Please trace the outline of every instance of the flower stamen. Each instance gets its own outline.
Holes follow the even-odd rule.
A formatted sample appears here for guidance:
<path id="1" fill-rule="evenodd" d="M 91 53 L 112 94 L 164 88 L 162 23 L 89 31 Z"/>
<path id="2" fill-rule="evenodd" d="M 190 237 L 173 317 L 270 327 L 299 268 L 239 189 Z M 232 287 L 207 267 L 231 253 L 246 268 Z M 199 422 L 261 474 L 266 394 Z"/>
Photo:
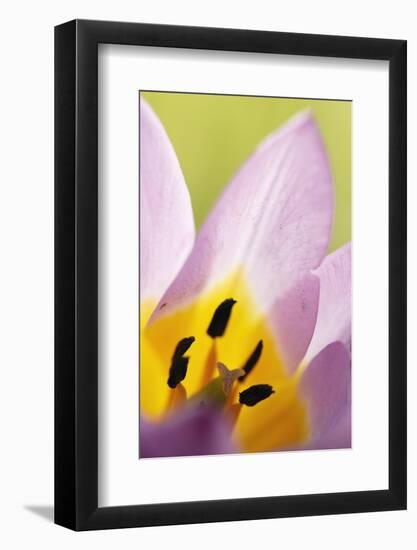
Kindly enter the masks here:
<path id="1" fill-rule="evenodd" d="M 192 344 L 196 340 L 193 336 L 181 339 L 178 343 L 173 354 L 171 364 L 169 371 L 169 375 L 167 383 L 171 389 L 175 389 L 178 384 L 184 380 L 186 375 L 189 361 L 189 357 L 184 355 L 188 350 Z"/>
<path id="2" fill-rule="evenodd" d="M 189 356 L 179 356 L 178 358 L 174 358 L 171 364 L 170 370 L 169 371 L 169 375 L 167 383 L 171 389 L 175 389 L 178 384 L 184 380 L 186 375 L 189 361 Z"/>
<path id="3" fill-rule="evenodd" d="M 261 401 L 269 397 L 274 393 L 275 393 L 271 385 L 265 384 L 259 384 L 251 386 L 242 392 L 239 393 L 239 401 L 240 403 L 250 407 L 254 406 Z"/>
<path id="4" fill-rule="evenodd" d="M 176 387 L 169 392 L 167 405 L 166 408 L 166 414 L 172 412 L 184 404 L 187 400 L 187 393 L 185 388 L 180 382 Z"/>
<path id="5" fill-rule="evenodd" d="M 207 329 L 207 333 L 212 339 L 223 336 L 228 324 L 234 304 L 236 303 L 236 300 L 230 298 L 223 301 L 216 309 L 214 313 L 210 323 Z"/>
<path id="6" fill-rule="evenodd" d="M 213 340 L 205 362 L 201 380 L 201 385 L 202 387 L 209 383 L 212 379 L 215 368 L 217 361 L 217 349 L 215 340 Z"/>
<path id="7" fill-rule="evenodd" d="M 252 353 L 247 360 L 245 364 L 242 368 L 245 374 L 241 375 L 238 380 L 242 383 L 245 379 L 253 369 L 258 362 L 261 356 L 263 348 L 263 340 L 260 340 Z"/>
<path id="8" fill-rule="evenodd" d="M 174 353 L 173 358 L 184 355 L 195 341 L 195 337 L 191 336 L 192 337 L 187 337 L 180 340 L 177 345 Z"/>

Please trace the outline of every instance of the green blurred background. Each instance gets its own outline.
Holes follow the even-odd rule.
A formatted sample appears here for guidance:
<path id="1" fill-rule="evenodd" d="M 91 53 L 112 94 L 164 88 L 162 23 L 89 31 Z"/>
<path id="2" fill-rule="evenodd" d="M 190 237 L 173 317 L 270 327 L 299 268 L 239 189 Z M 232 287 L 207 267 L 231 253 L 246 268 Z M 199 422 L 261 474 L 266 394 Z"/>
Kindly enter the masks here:
<path id="1" fill-rule="evenodd" d="M 225 185 L 263 138 L 287 121 L 289 117 L 303 109 L 311 109 L 321 130 L 326 146 L 333 174 L 336 196 L 336 206 L 330 252 L 351 239 L 351 102 L 347 101 L 231 96 L 158 92 L 141 92 L 160 118 L 172 142 L 181 165 L 191 196 L 197 229 L 199 228 Z"/>

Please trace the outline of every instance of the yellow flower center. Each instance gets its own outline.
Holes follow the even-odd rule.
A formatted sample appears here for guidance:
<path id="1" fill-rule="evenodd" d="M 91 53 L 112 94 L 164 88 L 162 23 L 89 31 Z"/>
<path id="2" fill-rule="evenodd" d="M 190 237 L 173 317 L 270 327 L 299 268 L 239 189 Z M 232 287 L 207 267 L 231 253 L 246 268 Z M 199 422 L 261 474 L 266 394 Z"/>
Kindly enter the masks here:
<path id="1" fill-rule="evenodd" d="M 265 316 L 257 307 L 242 276 L 235 274 L 188 305 L 166 314 L 147 325 L 150 314 L 156 306 L 156 302 L 151 300 L 141 304 L 140 345 L 140 410 L 154 419 L 162 419 L 171 409 L 202 393 L 217 378 L 227 397 L 222 405 L 226 414 L 234 413 L 235 429 L 233 435 L 239 448 L 248 452 L 266 451 L 294 446 L 306 440 L 309 432 L 305 406 L 297 394 L 297 374 L 291 377 L 287 375 L 274 338 Z M 188 359 L 185 378 L 173 389 L 167 384 L 174 353 L 180 341 L 192 336 L 194 339 L 185 353 Z M 223 335 L 214 338 L 207 333 L 216 308 L 232 296 L 235 301 Z M 257 384 L 273 386 L 274 393 L 254 406 L 239 406 L 239 394 Z M 252 355 L 257 360 L 255 365 L 244 378 L 236 369 L 242 369 Z"/>

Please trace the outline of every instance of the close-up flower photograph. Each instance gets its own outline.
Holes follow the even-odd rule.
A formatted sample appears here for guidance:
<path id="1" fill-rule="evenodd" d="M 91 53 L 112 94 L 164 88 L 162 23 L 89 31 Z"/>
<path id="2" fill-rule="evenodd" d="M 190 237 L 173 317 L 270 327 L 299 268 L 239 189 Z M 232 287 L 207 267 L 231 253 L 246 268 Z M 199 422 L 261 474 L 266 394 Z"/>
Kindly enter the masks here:
<path id="1" fill-rule="evenodd" d="M 404 0 L 379 7 L 365 2 L 342 5 L 330 0 L 279 2 L 156 0 L 149 2 L 82 0 L 16 0 L 3 6 L 1 107 L 2 157 L 0 168 L 2 242 L 1 299 L 2 326 L 0 404 L 2 422 L 0 547 L 5 549 L 102 550 L 211 550 L 226 547 L 255 550 L 265 547 L 352 550 L 370 540 L 378 550 L 415 549 L 417 510 L 417 398 L 417 338 L 417 212 L 416 102 L 417 88 L 417 34 L 413 7 Z"/>
<path id="2" fill-rule="evenodd" d="M 351 102 L 343 101 L 141 92 L 139 117 L 140 169 L 140 365 L 139 458 L 351 448 L 351 264 L 350 222 Z"/>

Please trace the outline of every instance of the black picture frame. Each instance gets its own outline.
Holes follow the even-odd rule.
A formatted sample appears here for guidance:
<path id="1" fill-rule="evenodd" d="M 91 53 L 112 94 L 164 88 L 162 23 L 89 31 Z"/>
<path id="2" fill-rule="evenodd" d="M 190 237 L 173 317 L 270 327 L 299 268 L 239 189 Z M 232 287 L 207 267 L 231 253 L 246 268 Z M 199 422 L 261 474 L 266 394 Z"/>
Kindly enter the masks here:
<path id="1" fill-rule="evenodd" d="M 205 28 L 97 21 L 74 20 L 55 27 L 55 523 L 76 530 L 84 530 L 285 517 L 406 509 L 406 41 L 212 28 Z M 278 54 L 379 60 L 389 61 L 389 488 L 385 490 L 269 497 L 111 507 L 98 507 L 98 351 L 97 347 L 98 319 L 98 45 L 106 43 Z"/>

